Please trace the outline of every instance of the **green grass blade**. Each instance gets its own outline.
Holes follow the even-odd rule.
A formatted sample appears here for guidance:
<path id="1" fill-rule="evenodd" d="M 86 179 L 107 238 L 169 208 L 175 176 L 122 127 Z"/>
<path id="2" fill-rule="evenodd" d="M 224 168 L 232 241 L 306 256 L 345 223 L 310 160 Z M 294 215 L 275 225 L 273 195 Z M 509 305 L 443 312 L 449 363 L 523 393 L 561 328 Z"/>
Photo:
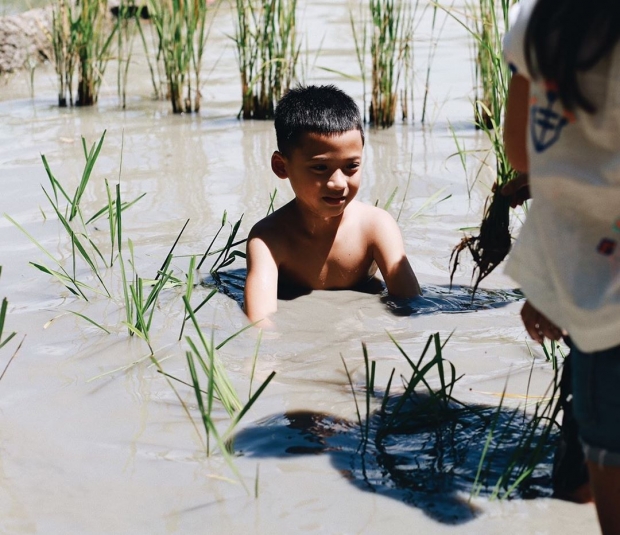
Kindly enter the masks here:
<path id="1" fill-rule="evenodd" d="M 77 316 L 85 320 L 108 334 L 111 334 L 109 330 L 95 321 L 89 317 L 77 312 L 71 310 L 67 310 L 68 312 Z"/>

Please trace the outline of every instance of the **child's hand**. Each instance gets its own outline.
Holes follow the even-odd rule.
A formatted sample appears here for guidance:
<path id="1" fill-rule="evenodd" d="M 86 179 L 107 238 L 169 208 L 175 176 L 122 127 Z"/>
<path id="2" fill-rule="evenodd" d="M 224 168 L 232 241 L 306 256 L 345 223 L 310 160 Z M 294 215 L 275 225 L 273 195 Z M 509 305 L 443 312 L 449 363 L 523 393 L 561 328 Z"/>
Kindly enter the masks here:
<path id="1" fill-rule="evenodd" d="M 526 173 L 520 173 L 518 176 L 511 180 L 501 188 L 500 192 L 502 196 L 509 197 L 511 207 L 514 208 L 521 205 L 531 197 L 529 186 L 529 175 Z"/>
<path id="2" fill-rule="evenodd" d="M 530 337 L 537 342 L 542 344 L 545 338 L 549 338 L 551 340 L 559 340 L 562 336 L 562 331 L 547 318 L 530 304 L 529 301 L 526 301 L 521 311 L 521 317 L 525 327 Z"/>

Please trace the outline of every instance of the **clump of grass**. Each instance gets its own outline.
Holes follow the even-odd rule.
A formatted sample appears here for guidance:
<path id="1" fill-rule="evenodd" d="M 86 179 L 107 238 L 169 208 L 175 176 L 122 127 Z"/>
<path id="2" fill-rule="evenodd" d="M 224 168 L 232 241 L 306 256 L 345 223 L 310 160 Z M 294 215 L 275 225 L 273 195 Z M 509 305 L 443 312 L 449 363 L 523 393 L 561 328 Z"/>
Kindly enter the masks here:
<path id="1" fill-rule="evenodd" d="M 55 67 L 58 79 L 58 103 L 59 107 L 67 107 L 67 95 L 69 100 L 69 104 L 73 106 L 73 90 L 72 86 L 76 60 L 75 43 L 76 39 L 75 32 L 72 3 L 66 0 L 58 0 L 53 9 L 52 34 L 51 38 L 54 57 Z"/>
<path id="2" fill-rule="evenodd" d="M 475 84 L 475 96 L 474 115 L 476 124 L 479 129 L 483 124 L 492 129 L 491 117 L 495 117 L 495 107 L 504 105 L 497 100 L 497 91 L 496 86 L 498 82 L 497 63 L 497 51 L 501 51 L 503 35 L 507 29 L 508 21 L 508 9 L 515 0 L 478 0 L 477 4 L 469 5 L 473 25 L 470 32 L 476 37 Z M 501 14 L 502 21 L 498 21 L 498 10 Z"/>
<path id="3" fill-rule="evenodd" d="M 158 56 L 162 59 L 167 83 L 167 91 L 174 113 L 199 112 L 201 104 L 200 77 L 202 66 L 202 60 L 206 47 L 208 34 L 207 15 L 208 10 L 206 1 L 181 0 L 149 0 L 149 11 L 152 23 L 157 35 L 158 45 L 157 44 Z"/>
<path id="4" fill-rule="evenodd" d="M 366 57 L 368 42 L 370 47 L 371 69 L 371 86 L 369 112 L 369 122 L 377 127 L 386 128 L 392 126 L 395 122 L 399 93 L 401 93 L 401 105 L 403 121 L 407 119 L 411 78 L 406 72 L 413 70 L 412 60 L 414 17 L 418 2 L 412 8 L 410 3 L 399 0 L 369 0 L 369 16 L 362 15 L 361 30 L 357 28 L 352 14 L 351 19 L 358 62 L 360 66 L 364 87 L 366 83 Z"/>
<path id="5" fill-rule="evenodd" d="M 191 385 L 171 375 L 166 374 L 169 378 L 187 385 L 193 388 L 205 431 L 207 448 L 207 454 L 210 453 L 210 437 L 215 436 L 218 447 L 224 454 L 228 450 L 222 447 L 243 417 L 249 410 L 276 374 L 273 371 L 252 395 L 251 390 L 248 400 L 244 405 L 233 385 L 218 355 L 218 351 L 237 336 L 253 325 L 248 325 L 233 334 L 217 345 L 215 344 L 213 330 L 209 339 L 205 335 L 201 329 L 193 308 L 185 295 L 183 298 L 186 313 L 191 320 L 196 332 L 199 341 L 195 342 L 189 335 L 185 338 L 191 350 L 185 352 L 191 379 Z M 214 401 L 218 401 L 232 420 L 224 434 L 220 435 L 217 430 L 212 416 Z M 201 388 L 201 379 L 198 370 L 202 370 L 207 385 L 206 391 Z"/>
<path id="6" fill-rule="evenodd" d="M 554 376 L 544 395 L 534 405 L 533 414 L 528 418 L 524 412 L 521 425 L 517 420 L 520 407 L 515 408 L 504 422 L 499 424 L 505 395 L 504 391 L 489 430 L 474 483 L 472 496 L 476 495 L 485 487 L 492 487 L 490 497 L 503 499 L 511 497 L 516 489 L 526 490 L 530 481 L 535 477 L 536 470 L 540 463 L 547 459 L 555 446 L 555 435 L 560 432 L 559 414 L 561 407 L 559 400 L 560 376 L 556 367 L 554 370 Z M 513 444 L 512 452 L 504 462 L 504 469 L 495 482 L 490 480 L 491 467 L 496 458 L 505 456 L 506 443 Z"/>
<path id="7" fill-rule="evenodd" d="M 117 91 L 122 109 L 126 108 L 126 91 L 128 79 L 129 67 L 131 62 L 134 40 L 140 27 L 140 9 L 135 4 L 135 0 L 120 0 L 116 13 L 118 28 L 116 37 L 117 71 Z"/>
<path id="8" fill-rule="evenodd" d="M 300 48 L 296 32 L 296 14 L 297 0 L 236 0 L 236 29 L 234 39 L 236 46 L 238 63 L 241 80 L 242 104 L 240 114 L 245 119 L 269 119 L 273 118 L 276 103 L 291 86 L 296 76 L 296 69 Z"/>
<path id="9" fill-rule="evenodd" d="M 233 248 L 246 242 L 246 238 L 235 241 L 243 218 L 243 213 L 240 217 L 231 227 L 229 235 L 224 246 L 215 250 L 211 250 L 221 232 L 227 224 L 227 211 L 224 211 L 220 227 L 209 244 L 205 252 L 202 256 L 197 266 L 199 270 L 205 261 L 209 256 L 218 255 L 209 269 L 209 273 L 216 278 L 219 271 L 233 263 L 236 258 L 246 258 L 245 252 Z"/>
<path id="10" fill-rule="evenodd" d="M 31 262 L 34 267 L 52 276 L 58 280 L 73 294 L 84 299 L 88 300 L 83 290 L 87 289 L 100 294 L 99 290 L 78 280 L 76 276 L 76 256 L 81 257 L 99 281 L 106 295 L 111 296 L 100 274 L 97 257 L 107 266 L 106 262 L 101 252 L 88 233 L 80 207 L 80 202 L 91 177 L 94 166 L 100 152 L 105 135 L 105 130 L 98 143 L 93 144 L 89 150 L 86 145 L 86 141 L 82 137 L 82 143 L 85 159 L 85 166 L 79 183 L 73 195 L 69 194 L 52 172 L 45 156 L 41 157 L 52 188 L 51 194 L 43 187 L 43 191 L 58 219 L 69 236 L 71 246 L 72 274 L 64 268 L 63 261 L 56 258 L 19 224 L 9 216 L 5 214 L 8 219 L 30 238 L 33 243 L 49 258 L 57 264 L 59 270 L 49 268 L 42 264 Z M 63 199 L 67 202 L 64 208 L 58 203 Z"/>
<path id="11" fill-rule="evenodd" d="M 443 348 L 449 339 L 442 343 L 438 332 L 428 338 L 425 346 L 417 362 L 410 358 L 399 343 L 389 334 L 392 341 L 411 367 L 412 374 L 409 380 L 404 380 L 405 390 L 396 405 L 390 407 L 387 402 L 389 398 L 393 373 L 387 386 L 381 410 L 382 414 L 382 424 L 377 433 L 377 441 L 379 445 L 389 434 L 406 432 L 424 425 L 441 422 L 448 418 L 453 418 L 463 411 L 470 411 L 467 406 L 454 398 L 452 394 L 454 386 L 462 376 L 457 377 L 454 365 L 443 358 Z M 433 371 L 437 373 L 440 383 L 438 388 L 431 387 L 429 376 Z M 423 386 L 428 397 L 420 399 L 415 389 L 419 386 Z M 436 354 L 427 362 L 423 362 L 431 346 Z M 405 404 L 412 399 L 423 400 L 410 406 Z M 454 404 L 460 408 L 455 410 Z"/>
<path id="12" fill-rule="evenodd" d="M 465 473 L 459 468 L 462 477 L 471 482 L 472 497 L 489 488 L 491 498 L 511 498 L 516 490 L 525 494 L 536 481 L 538 465 L 549 457 L 559 425 L 557 419 L 560 407 L 557 398 L 560 378 L 556 372 L 548 390 L 534 406 L 533 414 L 529 416 L 518 407 L 510 411 L 504 407 L 505 390 L 497 408 L 467 404 L 453 397 L 454 386 L 464 375 L 457 375 L 455 366 L 442 356 L 449 338 L 443 342 L 437 332 L 429 336 L 419 358 L 411 358 L 401 345 L 389 334 L 392 341 L 411 368 L 410 377 L 400 376 L 404 391 L 395 396 L 392 392 L 395 368 L 391 373 L 381 399 L 381 404 L 370 427 L 371 413 L 371 399 L 376 396 L 375 377 L 375 361 L 369 361 L 367 348 L 363 345 L 365 367 L 366 419 L 362 418 L 351 379 L 345 364 L 345 369 L 353 390 L 361 436 L 359 450 L 364 456 L 369 440 L 375 440 L 373 445 L 379 457 L 389 456 L 397 436 L 423 434 L 435 430 L 439 438 L 442 428 L 447 430 L 447 436 L 457 437 L 456 429 L 467 429 L 463 436 L 471 440 L 486 436 L 474 474 Z M 467 447 L 460 444 L 458 459 L 454 461 L 460 467 L 467 457 Z M 435 451 L 435 445 L 427 443 L 426 447 L 441 459 L 443 453 Z M 457 465 L 444 468 L 450 472 L 457 472 Z M 396 472 L 404 469 L 393 467 Z"/>
<path id="13" fill-rule="evenodd" d="M 51 186 L 51 193 L 43 188 L 44 193 L 70 241 L 71 249 L 71 268 L 65 268 L 65 259 L 58 259 L 44 247 L 22 226 L 7 214 L 4 216 L 23 232 L 57 267 L 51 268 L 39 262 L 29 262 L 32 266 L 58 280 L 74 295 L 88 301 L 85 291 L 112 297 L 105 284 L 100 263 L 105 268 L 111 267 L 114 261 L 114 246 L 116 242 L 120 255 L 122 234 L 122 212 L 137 202 L 144 194 L 130 202 L 122 202 L 120 196 L 120 185 L 116 184 L 116 195 L 113 199 L 106 179 L 106 187 L 108 198 L 107 204 L 88 219 L 84 217 L 80 203 L 93 174 L 93 170 L 101 150 L 106 134 L 105 130 L 100 139 L 89 148 L 82 137 L 82 147 L 85 160 L 84 168 L 79 182 L 72 194 L 66 189 L 52 171 L 46 157 L 42 155 L 43 164 Z M 110 222 L 111 249 L 109 264 L 98 246 L 90 236 L 87 226 L 107 214 Z M 99 282 L 100 288 L 87 284 L 77 278 L 77 257 L 82 259 Z"/>
<path id="14" fill-rule="evenodd" d="M 85 0 L 75 3 L 70 0 L 56 0 L 53 9 L 52 39 L 55 65 L 59 83 L 59 106 L 63 107 L 67 105 L 67 94 L 70 106 L 74 103 L 72 94 L 73 88 L 73 79 L 76 68 L 78 72 L 77 95 L 76 106 L 90 106 L 96 104 L 106 66 L 110 58 L 110 47 L 119 25 L 110 22 L 107 0 Z"/>
<path id="15" fill-rule="evenodd" d="M 476 109 L 481 111 L 476 116 L 477 126 L 483 130 L 491 143 L 491 150 L 495 158 L 496 187 L 485 204 L 483 217 L 478 234 L 466 235 L 453 250 L 450 259 L 450 276 L 451 284 L 460 260 L 460 256 L 463 251 L 469 251 L 474 261 L 473 277 L 474 281 L 472 299 L 479 284 L 486 277 L 503 261 L 510 249 L 512 241 L 510 230 L 510 200 L 501 194 L 501 188 L 509 181 L 518 176 L 507 159 L 504 145 L 502 121 L 504 113 L 510 75 L 509 70 L 502 56 L 501 37 L 508 28 L 508 11 L 511 0 L 480 0 L 485 9 L 481 31 L 458 20 L 475 39 L 479 52 L 485 59 L 485 83 L 490 93 L 483 98 L 488 98 L 489 104 L 476 100 Z"/>

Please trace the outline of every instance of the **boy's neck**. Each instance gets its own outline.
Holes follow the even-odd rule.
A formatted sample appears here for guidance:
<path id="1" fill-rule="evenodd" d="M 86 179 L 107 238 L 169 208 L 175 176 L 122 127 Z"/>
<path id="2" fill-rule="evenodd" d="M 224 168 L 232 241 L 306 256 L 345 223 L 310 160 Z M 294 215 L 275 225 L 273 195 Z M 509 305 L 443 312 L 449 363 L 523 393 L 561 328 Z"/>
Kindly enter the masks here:
<path id="1" fill-rule="evenodd" d="M 313 236 L 330 235 L 334 235 L 339 227 L 344 216 L 344 212 L 338 216 L 330 217 L 321 217 L 305 209 L 294 199 L 292 203 L 294 211 L 298 213 L 296 218 L 301 228 L 308 234 Z"/>

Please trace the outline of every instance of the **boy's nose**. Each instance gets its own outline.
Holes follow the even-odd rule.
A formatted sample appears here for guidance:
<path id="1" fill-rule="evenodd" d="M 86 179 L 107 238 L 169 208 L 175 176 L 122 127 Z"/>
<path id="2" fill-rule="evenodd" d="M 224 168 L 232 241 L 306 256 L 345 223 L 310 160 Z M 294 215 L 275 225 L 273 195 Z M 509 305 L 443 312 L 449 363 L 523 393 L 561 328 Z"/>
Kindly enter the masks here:
<path id="1" fill-rule="evenodd" d="M 339 169 L 333 173 L 328 181 L 327 186 L 331 189 L 340 190 L 345 189 L 347 183 L 346 176 Z"/>

